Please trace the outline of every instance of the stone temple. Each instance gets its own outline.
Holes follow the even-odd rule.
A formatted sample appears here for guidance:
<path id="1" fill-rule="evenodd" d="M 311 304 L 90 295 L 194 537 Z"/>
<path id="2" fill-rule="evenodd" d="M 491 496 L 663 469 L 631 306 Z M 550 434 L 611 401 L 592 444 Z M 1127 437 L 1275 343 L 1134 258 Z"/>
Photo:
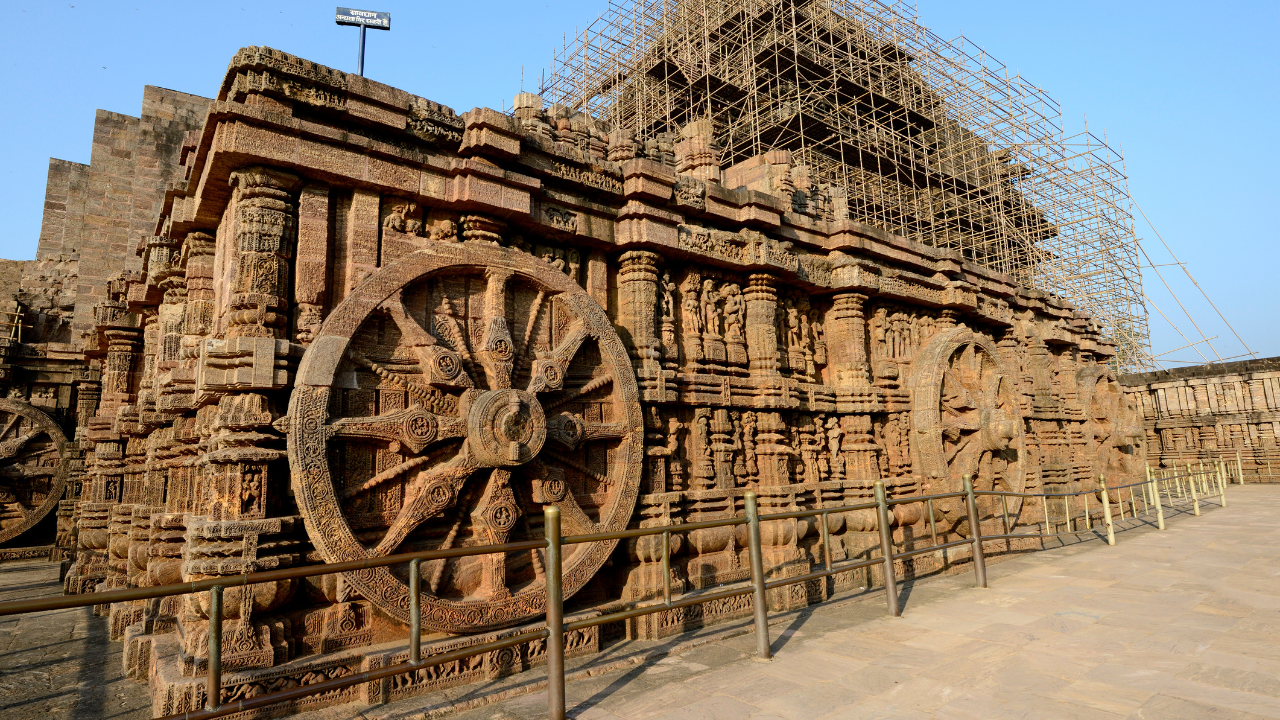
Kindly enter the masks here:
<path id="1" fill-rule="evenodd" d="M 0 341 L 0 553 L 64 557 L 66 593 L 93 593 L 418 550 L 490 544 L 541 537 L 544 506 L 559 506 L 569 535 L 717 519 L 741 513 L 746 490 L 758 492 L 764 514 L 865 502 L 879 478 L 893 497 L 952 491 L 971 473 L 980 489 L 1075 491 L 1140 478 L 1146 459 L 1142 414 L 1108 365 L 1116 350 L 1089 314 L 964 255 L 866 222 L 833 185 L 804 182 L 808 169 L 786 148 L 725 160 L 712 119 L 692 117 L 669 142 L 650 142 L 583 111 L 522 93 L 511 115 L 483 107 L 464 112 L 266 47 L 237 52 L 213 101 L 148 87 L 139 119 L 100 112 L 89 166 L 52 161 L 38 259 L 8 269 L 11 337 Z M 406 658 L 408 587 L 403 569 L 380 569 L 226 591 L 222 702 L 382 667 Z M 534 552 L 430 562 L 423 570 L 424 654 L 479 644 L 543 622 L 544 559 Z M 209 607 L 198 596 L 97 606 L 124 649 L 127 674 L 149 687 L 157 716 L 203 706 Z M 563 586 L 571 615 L 590 616 L 663 595 L 661 544 L 647 540 L 567 546 Z M 537 642 L 304 700 L 281 711 L 394 700 L 521 672 L 543 662 Z M 750 574 L 741 527 L 672 535 L 671 585 L 678 593 L 741 580 Z M 588 655 L 623 639 L 657 639 L 751 614 L 747 597 L 579 630 L 567 640 L 570 655 Z M 821 563 L 821 534 L 812 520 L 766 523 L 763 563 L 771 575 L 798 577 Z M 896 507 L 894 537 L 908 546 L 970 531 L 962 504 L 944 501 L 928 519 L 919 505 Z M 877 544 L 873 513 L 860 511 L 827 518 L 835 559 L 867 556 Z M 770 593 L 773 608 L 799 608 L 875 580 L 852 572 Z M 946 570 L 933 554 L 910 561 L 916 575 Z"/>

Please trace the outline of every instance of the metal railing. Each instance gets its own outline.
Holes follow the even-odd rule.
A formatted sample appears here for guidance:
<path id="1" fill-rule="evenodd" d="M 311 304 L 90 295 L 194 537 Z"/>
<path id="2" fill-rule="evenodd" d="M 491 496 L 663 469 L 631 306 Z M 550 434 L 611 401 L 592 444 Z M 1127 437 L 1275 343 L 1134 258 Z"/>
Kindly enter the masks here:
<path id="1" fill-rule="evenodd" d="M 987 587 L 984 543 L 1028 539 L 1043 539 L 1082 532 L 1070 510 L 1070 498 L 1083 495 L 1086 533 L 1095 527 L 1087 498 L 1096 491 L 1068 493 L 1022 493 L 974 490 L 971 478 L 965 475 L 961 492 L 888 499 L 882 480 L 874 481 L 874 502 L 760 516 L 756 492 L 745 492 L 745 516 L 717 520 L 567 537 L 561 535 L 560 510 L 554 506 L 544 508 L 544 539 L 493 545 L 407 553 L 362 560 L 242 574 L 169 585 L 115 590 L 89 594 L 0 603 L 0 616 L 136 601 L 205 592 L 209 593 L 208 653 L 204 708 L 168 716 L 162 720 L 206 720 L 264 708 L 452 662 L 545 638 L 550 720 L 565 719 L 564 635 L 568 632 L 670 610 L 752 594 L 757 657 L 771 658 L 767 591 L 826 578 L 844 572 L 881 565 L 887 608 L 891 615 L 900 616 L 895 562 L 931 552 L 946 554 L 950 548 L 969 546 L 977 586 Z M 222 602 L 225 589 L 403 564 L 408 564 L 410 609 L 409 658 L 405 662 L 226 703 L 222 703 Z M 546 622 L 544 628 L 423 658 L 421 654 L 421 567 L 422 561 L 542 549 L 546 590 Z M 561 582 L 563 546 L 653 536 L 662 535 L 663 599 L 601 615 L 565 622 Z M 748 525 L 751 580 L 711 591 L 694 592 L 673 600 L 671 590 L 671 533 Z M 1162 494 L 1172 508 L 1181 501 L 1199 515 L 1201 502 L 1214 494 L 1225 507 L 1226 463 L 1220 460 L 1214 473 L 1188 471 L 1187 475 L 1149 475 L 1141 482 L 1109 489 L 1102 478 L 1100 510 L 1108 544 L 1115 545 L 1111 496 L 1114 492 L 1122 520 L 1125 516 L 1123 491 L 1128 488 L 1131 517 L 1139 517 L 1135 488 L 1142 488 L 1143 516 L 1155 512 L 1160 530 L 1165 529 Z M 768 579 L 763 564 L 760 523 L 818 517 L 823 555 L 822 569 L 799 576 Z M 832 554 L 828 517 L 833 513 L 844 513 L 875 509 L 880 543 L 880 556 L 836 562 Z M 895 552 L 889 508 L 914 503 L 924 503 L 933 544 Z M 970 537 L 948 542 L 938 542 L 936 501 L 964 500 Z M 1009 518 L 1008 497 L 1042 498 L 1044 532 L 1014 533 L 1019 517 Z M 1000 496 L 1004 534 L 983 535 L 978 498 Z M 1062 522 L 1051 521 L 1049 498 L 1063 498 L 1066 533 L 1051 531 Z"/>
<path id="2" fill-rule="evenodd" d="M 1274 472 L 1270 455 L 1276 452 L 1275 448 L 1268 449 L 1264 448 L 1249 448 L 1252 452 L 1252 460 L 1254 471 L 1247 476 L 1255 479 L 1255 482 L 1261 482 L 1263 477 L 1272 480 L 1280 477 L 1280 473 Z M 1230 477 L 1234 476 L 1234 481 L 1241 485 L 1245 484 L 1245 475 L 1241 451 L 1236 449 L 1234 474 L 1227 460 L 1227 470 Z M 1264 462 L 1266 467 L 1266 473 L 1262 472 Z M 1267 453 L 1265 457 L 1259 457 L 1262 453 Z"/>

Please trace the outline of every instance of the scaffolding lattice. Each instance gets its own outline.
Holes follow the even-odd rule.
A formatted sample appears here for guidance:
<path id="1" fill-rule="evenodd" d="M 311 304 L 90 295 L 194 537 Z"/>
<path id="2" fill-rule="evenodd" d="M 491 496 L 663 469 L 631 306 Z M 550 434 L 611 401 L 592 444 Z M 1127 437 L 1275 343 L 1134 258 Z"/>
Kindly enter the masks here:
<path id="1" fill-rule="evenodd" d="M 1123 157 L 1089 131 L 1067 137 L 1057 102 L 963 37 L 947 42 L 921 25 L 913 6 L 894 0 L 613 0 L 605 13 L 557 53 L 540 91 L 545 99 L 633 131 L 638 140 L 673 140 L 690 121 L 710 119 L 726 165 L 775 149 L 790 150 L 796 167 L 806 167 L 813 184 L 846 196 L 850 217 L 917 241 L 958 250 L 965 258 L 1013 276 L 1017 281 L 1058 294 L 1091 313 L 1118 347 L 1118 371 L 1151 369 L 1148 328 Z"/>

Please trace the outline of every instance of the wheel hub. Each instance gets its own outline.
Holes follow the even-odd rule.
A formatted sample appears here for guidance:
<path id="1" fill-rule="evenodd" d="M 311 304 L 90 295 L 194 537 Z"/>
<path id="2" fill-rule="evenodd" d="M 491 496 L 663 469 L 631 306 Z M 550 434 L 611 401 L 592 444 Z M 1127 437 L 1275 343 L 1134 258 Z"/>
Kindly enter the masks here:
<path id="1" fill-rule="evenodd" d="M 536 398 L 527 392 L 516 389 L 502 389 L 483 393 L 474 401 L 468 414 L 468 436 L 471 442 L 472 457 L 479 465 L 487 467 L 511 467 L 521 465 L 533 459 L 542 448 L 546 438 L 547 426 L 544 411 Z"/>

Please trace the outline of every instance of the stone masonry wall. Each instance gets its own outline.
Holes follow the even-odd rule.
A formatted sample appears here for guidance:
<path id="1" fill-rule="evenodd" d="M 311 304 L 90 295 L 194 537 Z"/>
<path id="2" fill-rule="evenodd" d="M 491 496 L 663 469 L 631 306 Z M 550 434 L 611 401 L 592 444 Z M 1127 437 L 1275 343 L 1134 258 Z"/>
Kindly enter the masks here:
<path id="1" fill-rule="evenodd" d="M 19 296 L 41 340 L 82 346 L 81 336 L 92 327 L 93 307 L 106 297 L 106 283 L 138 260 L 136 252 L 141 239 L 157 234 L 155 224 L 167 184 L 181 178 L 180 150 L 185 134 L 201 127 L 209 101 L 196 96 L 148 85 L 144 90 L 140 117 L 100 110 L 96 114 L 91 157 L 89 165 L 54 159 L 50 160 L 42 226 L 35 260 L 25 267 Z"/>
<path id="2" fill-rule="evenodd" d="M 1119 380 L 1140 403 L 1151 463 L 1160 467 L 1182 466 L 1189 462 L 1227 457 L 1233 463 L 1238 452 L 1245 477 L 1262 481 L 1273 481 L 1275 472 L 1280 472 L 1280 448 L 1276 445 L 1280 431 L 1280 357 L 1230 363 L 1198 366 L 1123 376 Z"/>

